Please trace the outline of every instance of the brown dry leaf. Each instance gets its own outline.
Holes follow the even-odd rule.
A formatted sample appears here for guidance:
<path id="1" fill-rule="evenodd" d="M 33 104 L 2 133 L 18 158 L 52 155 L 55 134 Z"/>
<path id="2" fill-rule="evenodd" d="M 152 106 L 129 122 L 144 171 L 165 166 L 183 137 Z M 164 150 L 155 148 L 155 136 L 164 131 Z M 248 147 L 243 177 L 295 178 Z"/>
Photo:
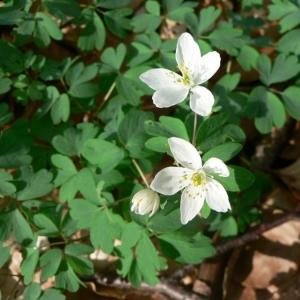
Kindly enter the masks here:
<path id="1" fill-rule="evenodd" d="M 299 274 L 300 252 L 300 220 L 290 220 L 262 234 L 257 240 L 247 244 L 246 246 L 234 250 L 227 264 L 224 283 L 224 299 L 229 300 L 269 300 L 281 299 L 292 300 L 299 299 L 299 283 L 298 278 Z M 286 212 L 289 212 L 297 207 L 298 203 L 291 190 L 277 184 L 277 188 L 271 193 L 263 205 L 263 219 L 265 223 L 270 223 L 281 219 L 286 216 Z"/>
<path id="2" fill-rule="evenodd" d="M 287 167 L 279 170 L 278 173 L 281 178 L 286 184 L 286 185 L 300 196 L 300 157 L 299 159 L 294 162 L 294 163 Z"/>

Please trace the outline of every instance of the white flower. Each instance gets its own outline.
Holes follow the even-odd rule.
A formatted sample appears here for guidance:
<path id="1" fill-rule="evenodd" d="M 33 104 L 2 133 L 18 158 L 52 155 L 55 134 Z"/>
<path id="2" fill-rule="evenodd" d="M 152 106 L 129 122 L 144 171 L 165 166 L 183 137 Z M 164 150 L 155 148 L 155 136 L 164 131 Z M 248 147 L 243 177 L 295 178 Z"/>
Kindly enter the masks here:
<path id="1" fill-rule="evenodd" d="M 181 202 L 180 206 L 181 216 L 181 222 L 185 224 L 194 218 L 198 213 L 206 200 L 211 209 L 220 212 L 225 212 L 231 208 L 227 193 L 223 186 L 217 181 L 213 177 L 210 173 L 215 173 L 223 177 L 229 176 L 229 171 L 226 165 L 219 158 L 210 158 L 202 167 L 202 160 L 196 148 L 188 142 L 182 139 L 173 137 L 168 140 L 173 157 L 184 167 L 168 167 L 160 171 L 155 177 L 151 184 L 152 189 L 164 195 L 172 195 L 184 188 L 181 197 Z"/>
<path id="2" fill-rule="evenodd" d="M 141 190 L 135 194 L 132 200 L 132 204 L 131 211 L 135 211 L 135 213 L 143 215 L 148 213 L 151 212 L 149 216 L 150 217 L 156 212 L 158 208 L 160 203 L 160 199 L 158 194 L 154 191 L 149 188 Z"/>
<path id="3" fill-rule="evenodd" d="M 148 86 L 156 91 L 153 96 L 154 104 L 158 107 L 169 107 L 183 101 L 191 90 L 190 101 L 190 108 L 196 113 L 202 116 L 206 116 L 211 113 L 214 102 L 214 98 L 211 92 L 207 89 L 199 85 L 210 79 L 220 67 L 220 54 L 214 51 L 207 54 L 201 57 L 200 49 L 197 44 L 189 33 L 183 33 L 178 40 L 176 51 L 176 59 L 178 67 L 182 74 L 182 76 L 166 69 L 160 68 L 153 69 L 141 74 L 140 79 L 148 85 Z"/>

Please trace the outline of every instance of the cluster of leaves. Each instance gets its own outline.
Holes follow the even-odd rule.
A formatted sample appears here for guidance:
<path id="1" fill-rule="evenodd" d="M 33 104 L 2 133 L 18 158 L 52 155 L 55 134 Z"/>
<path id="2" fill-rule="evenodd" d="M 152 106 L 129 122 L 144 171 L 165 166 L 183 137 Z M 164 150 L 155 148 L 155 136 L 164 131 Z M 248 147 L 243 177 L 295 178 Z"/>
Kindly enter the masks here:
<path id="1" fill-rule="evenodd" d="M 279 127 L 285 123 L 286 113 L 296 119 L 300 119 L 299 43 L 297 43 L 300 7 L 293 1 L 274 0 L 269 7 L 268 20 L 278 20 L 281 36 L 274 46 L 272 39 L 266 36 L 253 38 L 251 33 L 267 24 L 263 19 L 230 12 L 226 18 L 221 18 L 222 9 L 210 6 L 199 10 L 199 1 L 166 0 L 161 4 L 157 1 L 145 1 L 145 13 L 134 16 L 129 0 L 116 1 L 94 0 L 91 5 L 84 5 L 75 0 L 44 0 L 41 4 L 28 0 L 6 0 L 0 10 L 0 25 L 5 25 L 11 39 L 0 39 L 0 125 L 2 129 L 0 139 L 0 267 L 10 258 L 10 247 L 3 245 L 12 233 L 16 242 L 23 246 L 23 258 L 21 272 L 26 289 L 24 295 L 25 299 L 64 299 L 63 290 L 77 291 L 81 283 L 79 276 L 93 274 L 93 264 L 86 256 L 98 249 L 117 257 L 117 272 L 137 288 L 143 281 L 153 286 L 158 282 L 157 271 L 167 268 L 165 255 L 179 263 L 198 263 L 215 253 L 210 238 L 199 231 L 201 223 L 208 224 L 208 231 L 220 230 L 222 237 L 234 236 L 245 230 L 247 225 L 259 221 L 259 212 L 255 205 L 266 185 L 259 179 L 248 189 L 254 181 L 254 175 L 239 166 L 229 165 L 231 175 L 227 178 L 216 177 L 230 193 L 233 210 L 226 214 L 210 213 L 209 207 L 205 204 L 201 212 L 206 219 L 197 218 L 184 227 L 180 222 L 179 202 L 180 196 L 162 197 L 162 208 L 150 219 L 130 212 L 130 198 L 143 187 L 136 182 L 139 175 L 135 167 L 137 163 L 144 173 L 151 173 L 166 152 L 170 154 L 167 144 L 168 137 L 179 137 L 190 141 L 193 133 L 193 116 L 186 101 L 176 107 L 173 116 L 161 116 L 157 122 L 153 113 L 142 109 L 142 99 L 147 99 L 154 92 L 139 80 L 140 74 L 154 67 L 162 67 L 176 71 L 175 51 L 177 40 L 162 40 L 157 31 L 167 19 L 184 24 L 194 36 L 204 54 L 215 49 L 239 64 L 244 71 L 258 70 L 262 82 L 249 93 L 239 91 L 240 73 L 228 73 L 219 79 L 213 87 L 216 100 L 213 117 L 199 118 L 196 145 L 205 160 L 215 156 L 226 162 L 233 159 L 240 165 L 239 154 L 247 137 L 239 126 L 241 117 L 253 118 L 256 128 L 262 133 L 269 133 L 273 125 Z M 66 43 L 68 33 L 83 28 L 72 47 L 75 53 L 58 61 L 51 59 L 50 53 L 43 55 L 39 48 L 55 45 L 59 49 Z M 55 288 L 42 292 L 39 285 L 31 282 L 37 267 L 42 268 L 41 281 L 55 276 Z M 262 0 L 242 0 L 243 10 L 249 10 L 253 5 L 261 6 Z M 108 47 L 105 40 L 108 33 L 119 39 L 117 47 Z M 274 47 L 274 60 L 259 52 L 260 47 Z M 38 236 L 47 236 L 50 242 L 49 249 L 38 244 Z M 88 228 L 89 236 L 77 239 L 74 234 Z M 93 63 L 86 64 L 86 54 L 93 52 Z M 127 37 L 131 32 L 135 33 L 130 46 Z M 153 243 L 154 239 L 159 242 L 159 252 Z M 51 191 L 59 191 L 58 200 Z M 281 82 L 280 91 L 274 85 Z M 117 247 L 115 239 L 122 241 Z"/>

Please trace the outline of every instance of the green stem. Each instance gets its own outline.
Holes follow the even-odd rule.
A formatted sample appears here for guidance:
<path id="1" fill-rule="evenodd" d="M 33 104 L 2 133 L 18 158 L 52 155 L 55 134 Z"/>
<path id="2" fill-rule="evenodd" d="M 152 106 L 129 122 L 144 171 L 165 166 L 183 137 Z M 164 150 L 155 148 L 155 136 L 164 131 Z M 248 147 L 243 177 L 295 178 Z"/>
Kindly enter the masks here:
<path id="1" fill-rule="evenodd" d="M 269 88 L 269 92 L 270 91 L 277 94 L 282 95 L 283 93 L 282 92 L 277 90 L 273 88 Z"/>
<path id="2" fill-rule="evenodd" d="M 110 87 L 108 91 L 104 97 L 103 101 L 102 102 L 99 106 L 97 110 L 96 109 L 96 114 L 97 116 L 99 112 L 106 102 L 110 96 L 114 89 L 116 85 L 116 82 L 113 82 L 113 83 Z"/>
<path id="3" fill-rule="evenodd" d="M 227 63 L 226 72 L 228 74 L 229 74 L 231 69 L 232 63 L 232 59 L 231 56 Z"/>
<path id="4" fill-rule="evenodd" d="M 138 164 L 135 159 L 132 159 L 132 161 L 136 168 L 142 178 L 144 182 L 148 189 L 149 187 L 150 189 L 150 186 L 143 172 Z"/>
<path id="5" fill-rule="evenodd" d="M 196 143 L 196 137 L 197 127 L 197 123 L 198 117 L 196 113 L 194 115 L 194 119 L 193 134 L 192 143 L 195 147 Z"/>

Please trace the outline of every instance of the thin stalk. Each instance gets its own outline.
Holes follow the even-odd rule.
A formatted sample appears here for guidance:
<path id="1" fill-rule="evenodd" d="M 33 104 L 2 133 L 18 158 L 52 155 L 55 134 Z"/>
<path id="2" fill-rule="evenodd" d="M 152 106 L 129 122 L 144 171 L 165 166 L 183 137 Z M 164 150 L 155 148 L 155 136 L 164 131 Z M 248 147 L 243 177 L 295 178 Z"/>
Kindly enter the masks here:
<path id="1" fill-rule="evenodd" d="M 150 189 L 150 186 L 143 172 L 138 164 L 135 159 L 132 159 L 132 161 L 136 168 L 142 178 L 144 182 L 148 189 L 149 187 Z"/>
<path id="2" fill-rule="evenodd" d="M 113 82 L 113 83 L 110 87 L 108 91 L 104 97 L 103 101 L 102 102 L 99 106 L 97 110 L 96 109 L 96 114 L 97 116 L 100 110 L 104 105 L 110 96 L 114 89 L 116 85 L 116 82 Z"/>
<path id="3" fill-rule="evenodd" d="M 194 115 L 194 119 L 193 132 L 193 136 L 192 143 L 195 147 L 196 141 L 196 137 L 197 127 L 197 123 L 198 117 L 196 113 Z"/>

